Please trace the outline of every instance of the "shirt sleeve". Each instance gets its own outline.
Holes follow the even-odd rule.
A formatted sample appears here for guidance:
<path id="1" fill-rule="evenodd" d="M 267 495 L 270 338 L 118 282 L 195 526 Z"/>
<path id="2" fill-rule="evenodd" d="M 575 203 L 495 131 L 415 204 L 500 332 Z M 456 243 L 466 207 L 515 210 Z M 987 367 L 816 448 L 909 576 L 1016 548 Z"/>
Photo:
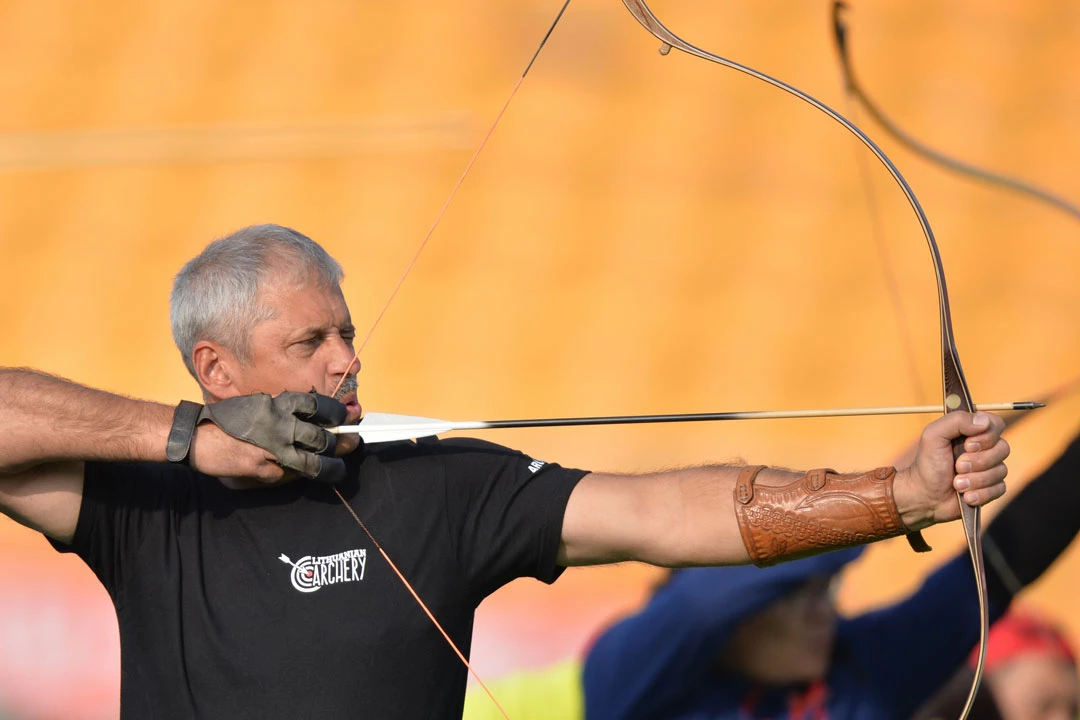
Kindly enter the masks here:
<path id="1" fill-rule="evenodd" d="M 98 577 L 115 602 L 119 604 L 123 589 L 126 562 L 135 556 L 147 535 L 163 522 L 165 510 L 173 499 L 178 471 L 187 471 L 184 467 L 142 463 L 86 462 L 84 484 L 79 515 L 74 536 L 69 546 L 50 539 L 54 548 L 61 552 L 71 552 L 80 557 Z"/>
<path id="2" fill-rule="evenodd" d="M 445 504 L 451 536 L 459 565 L 481 599 L 508 582 L 519 577 L 533 577 L 547 583 L 554 582 L 564 569 L 557 564 L 565 509 L 573 488 L 586 472 L 531 458 L 523 453 L 478 440 L 455 439 L 437 442 L 438 452 L 443 461 L 445 477 Z"/>

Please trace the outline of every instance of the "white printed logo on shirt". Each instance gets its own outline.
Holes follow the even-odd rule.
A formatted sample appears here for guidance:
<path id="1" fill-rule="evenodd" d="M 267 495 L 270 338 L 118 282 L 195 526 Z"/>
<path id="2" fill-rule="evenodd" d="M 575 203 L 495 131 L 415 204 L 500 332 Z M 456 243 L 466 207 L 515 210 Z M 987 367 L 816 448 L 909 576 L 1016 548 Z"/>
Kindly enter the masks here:
<path id="1" fill-rule="evenodd" d="M 529 471 L 534 474 L 540 470 L 547 462 L 540 460 L 533 460 L 528 467 Z"/>
<path id="2" fill-rule="evenodd" d="M 363 581 L 366 562 L 366 549 L 352 549 L 337 554 L 325 556 L 305 556 L 294 562 L 284 553 L 277 558 L 291 567 L 291 582 L 295 589 L 304 593 L 312 593 L 325 586 L 343 583 Z"/>

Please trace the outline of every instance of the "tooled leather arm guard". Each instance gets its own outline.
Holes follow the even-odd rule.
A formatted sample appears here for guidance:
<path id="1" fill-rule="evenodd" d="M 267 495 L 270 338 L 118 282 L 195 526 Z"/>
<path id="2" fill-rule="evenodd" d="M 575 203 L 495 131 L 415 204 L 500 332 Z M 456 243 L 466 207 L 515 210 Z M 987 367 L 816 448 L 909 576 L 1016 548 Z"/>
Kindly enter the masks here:
<path id="1" fill-rule="evenodd" d="M 755 486 L 755 478 L 765 466 L 751 466 L 741 469 L 734 492 L 736 514 L 741 534 L 748 553 L 755 565 L 762 567 L 844 547 L 867 543 L 907 533 L 900 517 L 892 494 L 896 468 L 884 467 L 858 475 L 840 475 L 829 469 L 815 469 L 789 484 L 777 487 Z"/>

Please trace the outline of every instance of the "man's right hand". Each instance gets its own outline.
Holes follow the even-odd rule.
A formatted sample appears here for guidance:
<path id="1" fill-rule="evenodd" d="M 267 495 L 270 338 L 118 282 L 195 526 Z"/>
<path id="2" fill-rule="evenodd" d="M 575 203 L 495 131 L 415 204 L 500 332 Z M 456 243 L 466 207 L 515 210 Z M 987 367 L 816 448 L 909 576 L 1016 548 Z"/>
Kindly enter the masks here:
<path id="1" fill-rule="evenodd" d="M 259 394 L 230 398 L 202 407 L 196 416 L 189 457 L 192 467 L 201 472 L 223 478 L 253 479 L 262 484 L 275 484 L 300 476 L 322 482 L 335 483 L 343 479 L 345 472 L 344 460 L 334 457 L 336 437 L 324 428 L 342 424 L 346 417 L 346 407 L 332 398 L 315 393 L 284 392 L 275 397 Z M 178 410 L 174 424 L 174 434 L 179 433 L 181 444 L 186 429 Z M 187 412 L 193 412 L 192 404 L 188 404 Z"/>

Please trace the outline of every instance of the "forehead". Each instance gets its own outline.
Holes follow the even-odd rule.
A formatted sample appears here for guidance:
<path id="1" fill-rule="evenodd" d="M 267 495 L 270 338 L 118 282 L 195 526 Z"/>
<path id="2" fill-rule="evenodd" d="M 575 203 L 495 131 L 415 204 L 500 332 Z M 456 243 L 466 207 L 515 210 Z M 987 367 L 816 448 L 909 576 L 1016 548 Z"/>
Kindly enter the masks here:
<path id="1" fill-rule="evenodd" d="M 339 285 L 335 283 L 327 283 L 310 275 L 298 277 L 291 273 L 274 272 L 269 274 L 260 285 L 257 303 L 268 312 L 269 318 L 259 325 L 290 326 L 296 328 L 303 326 L 339 326 L 350 321 L 349 310 Z"/>

